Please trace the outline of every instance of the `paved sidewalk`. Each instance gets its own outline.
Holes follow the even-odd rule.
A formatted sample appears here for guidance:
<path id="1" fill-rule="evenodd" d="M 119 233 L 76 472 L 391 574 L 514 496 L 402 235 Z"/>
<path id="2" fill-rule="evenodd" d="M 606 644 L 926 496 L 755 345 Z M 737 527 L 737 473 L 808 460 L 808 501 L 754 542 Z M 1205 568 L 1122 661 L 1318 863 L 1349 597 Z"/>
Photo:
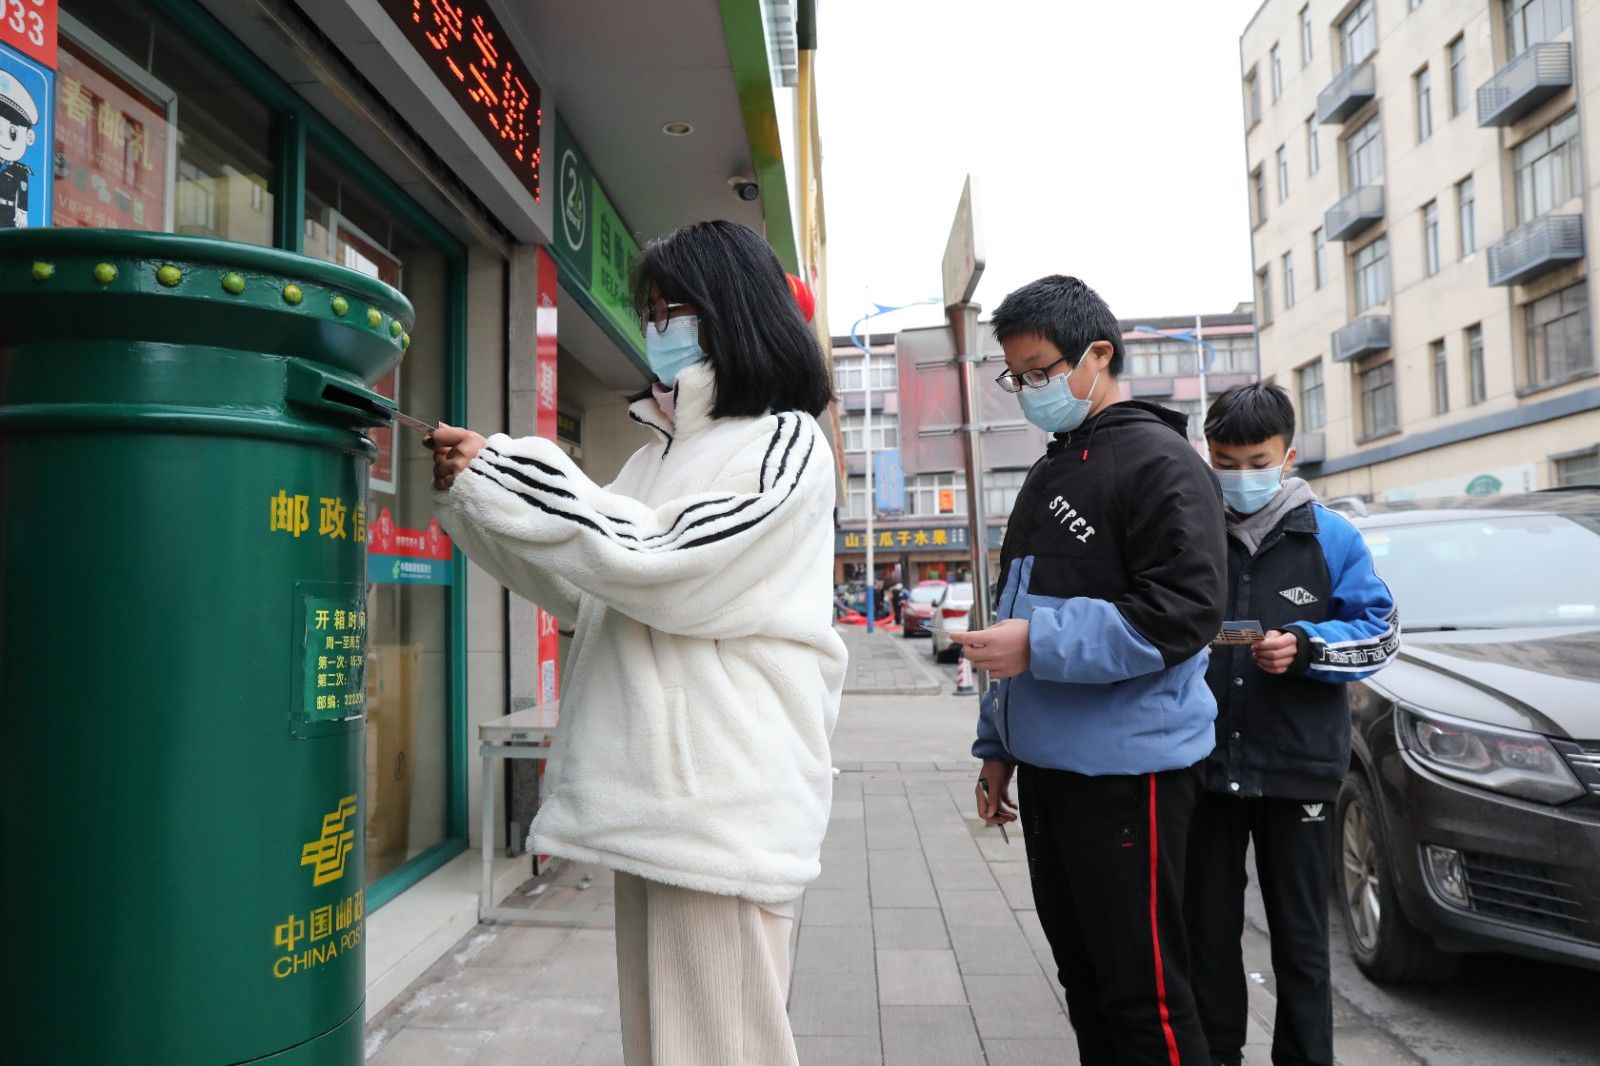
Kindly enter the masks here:
<path id="1" fill-rule="evenodd" d="M 789 1012 L 804 1066 L 990 1066 L 1076 1062 L 1076 1047 L 1032 900 L 1022 842 L 1007 844 L 974 817 L 972 789 L 977 763 L 968 757 L 974 701 L 941 696 L 848 698 L 833 743 L 840 775 L 818 880 L 800 901 Z M 480 926 L 367 1026 L 367 1058 L 378 1066 L 596 1066 L 621 1063 L 609 873 L 571 866 L 544 882 L 531 880 L 510 902 L 537 910 L 593 911 L 602 924 L 580 928 Z M 1343 997 L 1335 996 L 1337 1061 L 1348 1066 L 1396 1066 L 1421 1062 Z M 1245 1063 L 1267 1066 L 1274 1001 L 1267 942 L 1257 901 L 1244 939 L 1252 1015 Z"/>
<path id="2" fill-rule="evenodd" d="M 845 684 L 845 695 L 939 695 L 949 687 L 928 659 L 929 640 L 925 639 L 905 639 L 897 632 L 875 630 L 869 635 L 863 626 L 836 626 L 850 654 Z"/>

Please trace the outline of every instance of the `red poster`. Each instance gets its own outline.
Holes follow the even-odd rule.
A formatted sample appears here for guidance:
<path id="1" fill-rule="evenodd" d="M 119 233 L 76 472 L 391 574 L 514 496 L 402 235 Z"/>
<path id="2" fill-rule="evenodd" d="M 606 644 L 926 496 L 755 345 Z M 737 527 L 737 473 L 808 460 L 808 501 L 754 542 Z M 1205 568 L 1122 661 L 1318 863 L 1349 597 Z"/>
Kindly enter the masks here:
<path id="1" fill-rule="evenodd" d="M 554 441 L 557 433 L 557 268 L 555 261 L 541 246 L 537 251 L 536 363 L 535 372 L 536 434 Z M 560 697 L 557 664 L 559 649 L 559 633 L 556 619 L 540 608 L 538 627 L 538 672 L 541 703 L 553 703 Z"/>
<path id="2" fill-rule="evenodd" d="M 0 42 L 53 69 L 57 67 L 57 0 L 0 0 Z"/>
<path id="3" fill-rule="evenodd" d="M 166 105 L 109 68 L 68 39 L 60 48 L 56 106 L 55 145 L 58 171 L 54 183 L 54 225 L 72 227 L 115 228 L 161 231 L 168 229 L 169 144 L 172 133 L 168 123 Z M 14 4 L 17 0 L 0 0 L 0 4 Z"/>

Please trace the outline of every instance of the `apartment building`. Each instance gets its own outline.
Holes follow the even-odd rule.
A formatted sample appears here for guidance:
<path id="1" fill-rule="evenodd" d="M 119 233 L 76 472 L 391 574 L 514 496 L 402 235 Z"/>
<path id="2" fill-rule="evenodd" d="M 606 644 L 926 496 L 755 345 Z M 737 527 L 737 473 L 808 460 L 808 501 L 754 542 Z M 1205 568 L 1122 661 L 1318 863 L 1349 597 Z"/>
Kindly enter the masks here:
<path id="1" fill-rule="evenodd" d="M 1588 266 L 1600 252 L 1600 233 L 1592 211 L 1600 164 L 1600 4 L 1572 0 L 1266 0 L 1240 37 L 1245 134 L 1261 375 L 1290 389 L 1300 415 L 1303 471 L 1324 494 L 1390 499 L 1600 483 L 1600 374 L 1593 325 L 1596 280 Z"/>

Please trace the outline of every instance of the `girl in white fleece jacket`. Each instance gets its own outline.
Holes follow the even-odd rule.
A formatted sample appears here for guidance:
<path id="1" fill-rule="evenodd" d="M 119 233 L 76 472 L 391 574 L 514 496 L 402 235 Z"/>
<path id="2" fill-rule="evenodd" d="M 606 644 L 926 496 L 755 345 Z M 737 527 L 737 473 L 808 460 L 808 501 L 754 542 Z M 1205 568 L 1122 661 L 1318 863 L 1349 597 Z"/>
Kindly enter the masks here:
<path id="1" fill-rule="evenodd" d="M 545 794 L 528 848 L 616 870 L 616 922 L 624 1052 L 628 1066 L 760 1066 L 798 1062 L 785 1010 L 792 902 L 816 875 L 831 801 L 830 739 L 840 700 L 846 653 L 831 625 L 834 461 L 816 419 L 833 397 L 824 361 L 772 251 L 754 231 L 729 222 L 707 222 L 687 227 L 646 245 L 635 277 L 649 360 L 658 381 L 629 411 L 653 435 L 606 489 L 593 484 L 552 441 L 439 428 L 426 443 L 434 450 L 438 518 L 468 556 L 501 582 L 574 626 L 575 632 Z"/>

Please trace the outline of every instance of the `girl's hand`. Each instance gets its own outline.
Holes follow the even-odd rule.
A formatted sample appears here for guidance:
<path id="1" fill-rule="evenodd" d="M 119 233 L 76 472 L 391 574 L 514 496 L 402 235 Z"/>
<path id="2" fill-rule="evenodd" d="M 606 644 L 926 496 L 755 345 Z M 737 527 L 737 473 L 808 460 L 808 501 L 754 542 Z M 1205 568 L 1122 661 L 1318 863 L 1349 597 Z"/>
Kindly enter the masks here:
<path id="1" fill-rule="evenodd" d="M 470 463 L 486 447 L 486 439 L 481 435 L 464 428 L 450 426 L 441 422 L 438 428 L 423 438 L 423 446 L 432 451 L 434 458 L 434 474 L 433 485 L 436 490 L 445 491 L 450 488 L 457 474 L 465 470 Z"/>

